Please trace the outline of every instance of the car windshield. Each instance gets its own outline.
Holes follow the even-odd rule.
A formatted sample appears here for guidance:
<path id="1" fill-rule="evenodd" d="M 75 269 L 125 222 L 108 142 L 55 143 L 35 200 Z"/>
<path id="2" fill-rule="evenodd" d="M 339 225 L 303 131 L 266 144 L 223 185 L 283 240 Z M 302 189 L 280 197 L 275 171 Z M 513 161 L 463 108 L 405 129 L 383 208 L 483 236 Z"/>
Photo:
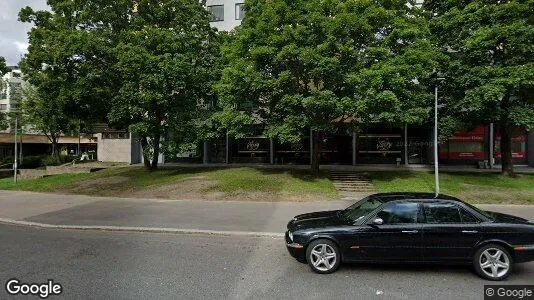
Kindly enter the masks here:
<path id="1" fill-rule="evenodd" d="M 340 212 L 340 217 L 352 223 L 356 222 L 360 220 L 368 214 L 373 211 L 377 208 L 383 203 L 379 197 L 373 197 L 369 196 L 354 204 L 344 210 Z"/>

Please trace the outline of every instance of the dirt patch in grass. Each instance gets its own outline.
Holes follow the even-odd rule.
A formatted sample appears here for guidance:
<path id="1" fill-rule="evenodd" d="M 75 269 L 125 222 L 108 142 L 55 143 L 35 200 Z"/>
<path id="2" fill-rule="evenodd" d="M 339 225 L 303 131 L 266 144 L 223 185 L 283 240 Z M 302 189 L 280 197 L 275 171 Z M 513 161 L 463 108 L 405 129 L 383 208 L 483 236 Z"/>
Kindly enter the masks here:
<path id="1" fill-rule="evenodd" d="M 99 178 L 93 178 L 89 180 L 85 180 L 78 182 L 73 183 L 71 188 L 68 189 L 67 192 L 82 193 L 98 194 L 103 191 L 113 189 L 118 186 L 124 186 L 131 179 L 126 176 L 109 176 L 111 177 Z"/>
<path id="2" fill-rule="evenodd" d="M 212 180 L 208 180 L 201 176 L 192 177 L 186 178 L 176 183 L 158 186 L 148 187 L 132 192 L 127 193 L 125 196 L 140 198 L 150 198 L 173 199 L 190 199 L 192 200 L 201 199 L 205 192 L 216 185 L 218 181 Z"/>
<path id="3" fill-rule="evenodd" d="M 15 186 L 10 179 L 0 180 L 0 189 L 11 189 L 99 196 L 146 198 L 202 200 L 263 201 L 293 201 L 297 202 L 316 201 L 326 201 L 336 199 L 337 195 L 335 188 L 326 176 L 315 178 L 303 171 L 271 170 L 249 168 L 195 169 L 186 168 L 148 172 L 142 168 L 127 167 L 104 170 L 90 174 L 68 175 L 59 175 L 38 179 L 21 181 Z"/>
<path id="4" fill-rule="evenodd" d="M 178 183 L 165 185 L 161 186 L 149 187 L 142 190 L 132 191 L 125 191 L 119 194 L 124 197 L 147 198 L 172 199 L 201 200 L 224 201 L 265 201 L 269 202 L 286 201 L 302 202 L 313 201 L 327 201 L 332 199 L 325 196 L 311 195 L 313 194 L 294 195 L 286 193 L 253 192 L 240 190 L 230 193 L 221 192 L 216 190 L 218 184 L 218 180 L 211 180 L 200 177 L 190 177 Z"/>

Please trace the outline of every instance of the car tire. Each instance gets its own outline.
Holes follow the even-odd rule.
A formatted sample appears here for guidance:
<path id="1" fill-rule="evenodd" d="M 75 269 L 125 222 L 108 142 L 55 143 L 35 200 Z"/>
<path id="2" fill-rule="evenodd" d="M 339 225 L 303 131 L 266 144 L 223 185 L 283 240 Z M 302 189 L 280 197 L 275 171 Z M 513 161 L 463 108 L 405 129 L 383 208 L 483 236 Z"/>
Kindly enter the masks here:
<path id="1" fill-rule="evenodd" d="M 341 254 L 337 245 L 333 241 L 326 239 L 319 239 L 311 242 L 308 246 L 306 250 L 306 259 L 311 269 L 315 272 L 321 274 L 327 274 L 335 272 L 339 267 L 341 263 Z"/>
<path id="2" fill-rule="evenodd" d="M 307 260 L 305 259 L 307 258 L 296 258 L 297 262 L 304 264 L 308 264 Z"/>
<path id="3" fill-rule="evenodd" d="M 505 280 L 511 273 L 513 269 L 513 259 L 508 250 L 503 246 L 496 244 L 489 244 L 481 247 L 476 251 L 473 260 L 473 265 L 475 270 L 479 276 L 485 279 L 493 281 L 498 281 Z"/>

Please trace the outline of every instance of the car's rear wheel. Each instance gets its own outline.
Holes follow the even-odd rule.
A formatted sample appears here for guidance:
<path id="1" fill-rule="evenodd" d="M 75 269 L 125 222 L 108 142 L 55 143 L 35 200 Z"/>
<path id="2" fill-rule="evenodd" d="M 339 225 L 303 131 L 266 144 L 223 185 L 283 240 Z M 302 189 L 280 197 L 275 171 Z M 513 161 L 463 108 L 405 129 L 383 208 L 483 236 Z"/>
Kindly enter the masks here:
<path id="1" fill-rule="evenodd" d="M 497 281 L 506 279 L 511 274 L 513 266 L 513 260 L 509 252 L 502 246 L 495 244 L 489 244 L 478 249 L 474 256 L 473 262 L 476 272 L 483 278 L 490 280 Z"/>
<path id="2" fill-rule="evenodd" d="M 308 246 L 306 252 L 306 258 L 312 270 L 318 273 L 322 274 L 326 274 L 331 273 L 335 271 L 339 268 L 341 261 L 341 257 L 339 249 L 335 243 L 329 240 L 325 239 L 319 239 L 311 242 Z"/>

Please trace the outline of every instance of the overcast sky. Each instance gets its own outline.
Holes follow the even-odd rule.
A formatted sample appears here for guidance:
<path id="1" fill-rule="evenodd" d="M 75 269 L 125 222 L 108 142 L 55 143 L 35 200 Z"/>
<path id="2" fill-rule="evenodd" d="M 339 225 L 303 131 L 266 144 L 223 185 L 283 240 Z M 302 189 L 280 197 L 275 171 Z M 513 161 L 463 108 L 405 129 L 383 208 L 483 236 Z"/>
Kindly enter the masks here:
<path id="1" fill-rule="evenodd" d="M 28 44 L 27 33 L 31 25 L 27 23 L 22 23 L 18 21 L 18 13 L 20 9 L 26 6 L 29 6 L 36 10 L 46 8 L 46 0 L 0 0 L 0 56 L 5 57 L 8 65 L 16 65 L 20 60 L 21 55 L 26 53 Z"/>

